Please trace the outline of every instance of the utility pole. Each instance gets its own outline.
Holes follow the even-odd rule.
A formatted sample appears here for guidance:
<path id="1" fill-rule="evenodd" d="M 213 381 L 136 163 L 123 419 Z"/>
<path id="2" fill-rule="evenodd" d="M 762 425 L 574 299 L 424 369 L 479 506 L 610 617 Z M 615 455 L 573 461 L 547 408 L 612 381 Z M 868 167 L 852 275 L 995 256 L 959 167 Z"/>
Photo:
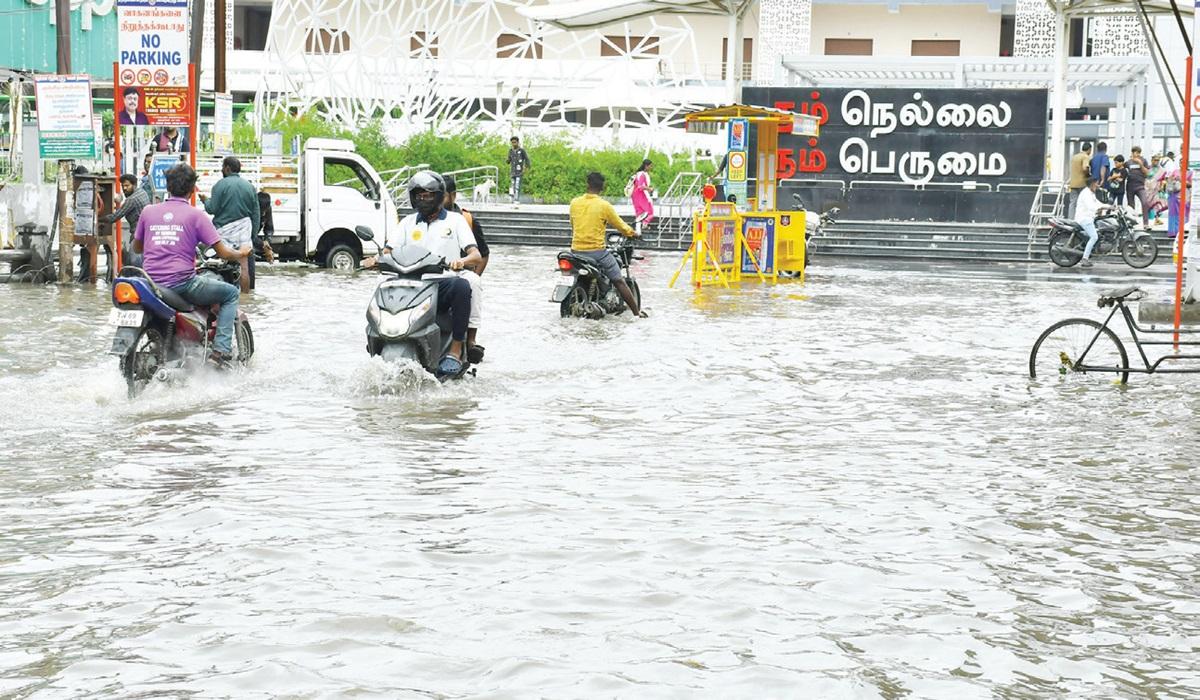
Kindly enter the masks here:
<path id="1" fill-rule="evenodd" d="M 67 198 L 71 183 L 72 160 L 59 160 L 56 181 L 57 190 L 54 223 L 57 227 L 59 239 L 59 267 L 58 282 L 69 283 L 73 280 L 74 221 L 67 217 Z M 55 13 L 57 37 L 57 75 L 71 74 L 70 0 L 55 0 Z"/>
<path id="2" fill-rule="evenodd" d="M 215 93 L 226 93 L 226 20 L 227 4 L 226 0 L 215 0 L 214 9 L 214 69 L 215 73 L 214 82 Z"/>
<path id="3" fill-rule="evenodd" d="M 201 65 L 203 45 L 204 29 L 205 0 L 193 0 L 191 9 L 190 28 L 190 62 L 194 65 L 193 108 L 195 117 L 193 123 L 198 127 L 194 130 L 198 132 L 201 88 Z M 198 133 L 189 134 L 189 142 L 193 148 L 197 147 Z"/>

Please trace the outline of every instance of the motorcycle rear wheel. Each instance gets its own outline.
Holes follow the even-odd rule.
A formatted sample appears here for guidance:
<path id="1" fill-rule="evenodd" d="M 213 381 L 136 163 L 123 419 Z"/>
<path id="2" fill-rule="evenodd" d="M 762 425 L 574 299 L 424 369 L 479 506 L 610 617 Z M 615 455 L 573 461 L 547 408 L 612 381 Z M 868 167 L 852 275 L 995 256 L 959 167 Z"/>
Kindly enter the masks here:
<path id="1" fill-rule="evenodd" d="M 146 326 L 136 337 L 131 349 L 121 360 L 121 368 L 126 380 L 129 399 L 137 396 L 165 363 L 166 349 L 164 338 L 158 329 Z"/>
<path id="2" fill-rule="evenodd" d="M 581 286 L 576 284 L 568 293 L 566 298 L 560 303 L 560 313 L 561 317 L 585 317 L 588 313 L 588 295 L 586 290 Z"/>
<path id="3" fill-rule="evenodd" d="M 1080 241 L 1069 231 L 1056 231 L 1051 234 L 1048 243 L 1048 253 L 1052 262 L 1061 267 L 1071 267 L 1077 264 L 1082 258 L 1082 249 L 1076 246 Z"/>
<path id="4" fill-rule="evenodd" d="M 642 297 L 638 283 L 634 279 L 630 278 L 628 280 L 628 285 L 636 301 L 639 308 L 640 309 L 642 305 Z"/>
<path id="5" fill-rule="evenodd" d="M 1131 267 L 1139 269 L 1147 267 L 1155 262 L 1158 256 L 1158 244 L 1151 235 L 1143 235 L 1123 242 L 1121 249 L 1122 258 Z"/>

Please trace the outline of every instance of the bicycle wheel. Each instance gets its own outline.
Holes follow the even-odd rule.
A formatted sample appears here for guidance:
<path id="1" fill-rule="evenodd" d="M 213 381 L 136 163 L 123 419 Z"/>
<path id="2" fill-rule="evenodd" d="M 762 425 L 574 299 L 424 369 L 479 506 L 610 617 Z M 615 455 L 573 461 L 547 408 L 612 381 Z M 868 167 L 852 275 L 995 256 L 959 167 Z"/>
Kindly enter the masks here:
<path id="1" fill-rule="evenodd" d="M 1120 383 L 1126 383 L 1128 378 L 1128 357 L 1121 341 L 1111 329 L 1093 320 L 1076 318 L 1057 322 L 1044 331 L 1033 346 L 1029 362 L 1030 378 L 1050 379 L 1057 376 L 1064 381 L 1109 381 L 1109 377 L 1115 375 Z"/>
<path id="2" fill-rule="evenodd" d="M 1122 246 L 1121 253 L 1122 257 L 1127 264 L 1135 268 L 1145 268 L 1154 262 L 1158 255 L 1158 247 L 1154 238 L 1149 235 L 1143 235 L 1125 241 Z"/>
<path id="3" fill-rule="evenodd" d="M 1048 256 L 1055 264 L 1061 267 L 1070 267 L 1076 265 L 1082 258 L 1083 249 L 1080 242 L 1073 233 L 1066 231 L 1057 231 L 1051 234 L 1048 243 Z"/>

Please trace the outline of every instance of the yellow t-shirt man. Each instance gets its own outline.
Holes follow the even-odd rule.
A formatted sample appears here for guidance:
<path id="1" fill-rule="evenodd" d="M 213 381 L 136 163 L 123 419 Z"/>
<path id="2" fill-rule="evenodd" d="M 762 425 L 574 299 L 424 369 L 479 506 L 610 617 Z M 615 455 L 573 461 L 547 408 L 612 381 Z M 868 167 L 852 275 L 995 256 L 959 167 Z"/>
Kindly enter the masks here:
<path id="1" fill-rule="evenodd" d="M 569 211 L 573 234 L 571 248 L 575 251 L 596 251 L 605 249 L 605 228 L 610 225 L 626 236 L 634 236 L 634 231 L 617 214 L 612 204 L 593 193 L 588 193 L 571 200 Z"/>

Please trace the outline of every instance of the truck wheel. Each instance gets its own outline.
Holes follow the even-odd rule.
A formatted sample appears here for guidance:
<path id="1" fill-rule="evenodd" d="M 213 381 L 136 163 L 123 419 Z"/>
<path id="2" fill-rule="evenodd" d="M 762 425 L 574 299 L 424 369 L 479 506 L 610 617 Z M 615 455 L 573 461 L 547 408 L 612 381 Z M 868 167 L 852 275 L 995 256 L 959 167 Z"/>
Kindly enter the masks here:
<path id="1" fill-rule="evenodd" d="M 359 262 L 359 256 L 353 248 L 345 244 L 339 244 L 332 247 L 328 252 L 325 259 L 325 266 L 330 269 L 345 272 L 353 271 L 358 268 Z"/>

